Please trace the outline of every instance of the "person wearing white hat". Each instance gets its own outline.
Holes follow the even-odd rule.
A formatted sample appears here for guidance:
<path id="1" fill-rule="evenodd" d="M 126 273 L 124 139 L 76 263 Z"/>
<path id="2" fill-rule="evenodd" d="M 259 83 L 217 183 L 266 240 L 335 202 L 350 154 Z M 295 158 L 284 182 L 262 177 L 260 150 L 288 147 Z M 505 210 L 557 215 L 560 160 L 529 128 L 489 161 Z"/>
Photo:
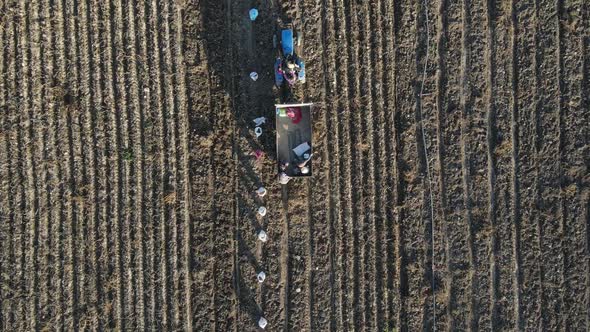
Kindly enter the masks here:
<path id="1" fill-rule="evenodd" d="M 279 175 L 279 183 L 282 184 L 286 184 L 290 181 L 291 177 L 288 176 L 285 172 L 281 172 Z"/>

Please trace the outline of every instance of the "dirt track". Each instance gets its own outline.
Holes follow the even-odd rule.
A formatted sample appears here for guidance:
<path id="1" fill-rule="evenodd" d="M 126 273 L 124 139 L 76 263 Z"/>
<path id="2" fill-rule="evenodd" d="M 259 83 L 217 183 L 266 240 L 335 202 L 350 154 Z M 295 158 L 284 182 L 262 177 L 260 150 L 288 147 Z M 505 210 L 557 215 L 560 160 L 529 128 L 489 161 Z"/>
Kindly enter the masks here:
<path id="1" fill-rule="evenodd" d="M 139 0 L 80 1 L 5 0 L 0 5 L 0 330 L 142 330 L 253 331 L 261 315 L 268 320 L 267 330 L 312 331 L 477 330 L 586 330 L 590 328 L 590 159 L 590 8 L 584 0 L 457 1 L 315 0 Z M 273 105 L 281 99 L 274 85 L 272 30 L 276 18 L 294 21 L 304 33 L 302 57 L 306 60 L 307 82 L 294 91 L 297 101 L 314 102 L 314 177 L 280 186 L 276 180 Z M 252 119 L 261 116 L 269 117 L 262 138 L 256 140 Z M 248 10 L 255 5 L 261 14 L 253 24 L 248 18 Z M 263 244 L 255 238 L 258 230 L 265 229 L 270 240 Z M 262 201 L 253 192 L 260 184 L 269 190 Z M 263 149 L 266 158 L 256 162 L 251 151 Z M 269 211 L 262 219 L 255 210 L 262 203 Z M 255 274 L 263 269 L 268 278 L 259 285 Z M 254 83 L 248 76 L 256 70 L 260 78 Z"/>

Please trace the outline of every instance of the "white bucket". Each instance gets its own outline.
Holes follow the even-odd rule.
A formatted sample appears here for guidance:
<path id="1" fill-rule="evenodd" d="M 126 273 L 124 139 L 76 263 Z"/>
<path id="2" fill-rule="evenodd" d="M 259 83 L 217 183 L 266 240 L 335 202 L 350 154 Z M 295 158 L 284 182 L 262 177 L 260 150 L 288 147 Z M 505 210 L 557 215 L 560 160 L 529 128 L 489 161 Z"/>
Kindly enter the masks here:
<path id="1" fill-rule="evenodd" d="M 263 230 L 261 230 L 258 234 L 258 239 L 263 242 L 266 242 L 268 239 L 267 233 Z"/>
<path id="2" fill-rule="evenodd" d="M 261 317 L 258 322 L 259 327 L 263 329 L 266 327 L 268 322 L 267 321 L 264 317 Z"/>
<path id="3" fill-rule="evenodd" d="M 265 282 L 264 281 L 266 277 L 266 276 L 265 272 L 262 271 L 257 274 L 257 279 L 259 283 Z"/>

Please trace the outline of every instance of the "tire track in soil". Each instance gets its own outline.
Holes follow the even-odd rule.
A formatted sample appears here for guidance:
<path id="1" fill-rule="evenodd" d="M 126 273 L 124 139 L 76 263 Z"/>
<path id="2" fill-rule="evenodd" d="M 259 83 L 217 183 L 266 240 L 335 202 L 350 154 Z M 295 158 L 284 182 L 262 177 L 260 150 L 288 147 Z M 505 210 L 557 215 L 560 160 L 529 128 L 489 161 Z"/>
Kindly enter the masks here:
<path id="1" fill-rule="evenodd" d="M 514 290 L 516 286 L 514 275 L 515 258 L 512 237 L 514 230 L 513 206 L 511 204 L 514 198 L 511 189 L 513 185 L 511 156 L 513 152 L 511 126 L 511 83 L 513 74 L 511 70 L 511 43 L 510 39 L 511 11 L 511 4 L 500 1 L 490 2 L 488 22 L 491 26 L 487 30 L 491 32 L 491 41 L 494 45 L 493 52 L 490 56 L 490 90 L 487 95 L 489 106 L 493 111 L 490 121 L 491 133 L 490 153 L 488 157 L 493 163 L 495 176 L 488 179 L 493 183 L 493 192 L 495 208 L 494 217 L 493 236 L 492 251 L 495 258 L 495 267 L 492 271 L 492 282 L 496 283 L 495 307 L 492 311 L 492 328 L 497 329 L 501 328 L 516 329 L 516 323 L 514 299 Z"/>
<path id="2" fill-rule="evenodd" d="M 489 265 L 491 252 L 489 237 L 491 230 L 491 225 L 487 222 L 489 199 L 489 195 L 487 186 L 488 176 L 485 171 L 489 162 L 485 146 L 480 142 L 486 142 L 486 116 L 484 96 L 488 88 L 485 78 L 487 67 L 485 63 L 485 49 L 489 48 L 486 38 L 486 7 L 481 3 L 464 1 L 465 26 L 463 47 L 465 52 L 464 61 L 465 70 L 464 75 L 464 85 L 462 105 L 464 106 L 463 124 L 463 146 L 464 180 L 468 224 L 470 225 L 470 245 L 472 249 L 472 267 L 473 271 L 472 288 L 472 307 L 471 328 L 477 329 L 481 326 L 491 326 L 490 271 Z"/>
<path id="3" fill-rule="evenodd" d="M 383 109 L 390 112 L 382 120 L 384 124 L 384 137 L 388 139 L 381 143 L 385 150 L 385 155 L 390 157 L 385 159 L 385 174 L 382 180 L 385 184 L 386 191 L 382 195 L 386 202 L 381 206 L 385 210 L 384 237 L 386 255 L 384 300 L 385 304 L 385 329 L 393 329 L 399 326 L 400 299 L 397 284 L 400 279 L 397 267 L 399 252 L 399 239 L 396 235 L 400 223 L 395 223 L 395 216 L 394 212 L 399 203 L 399 179 L 398 164 L 399 160 L 398 145 L 399 138 L 397 129 L 395 125 L 395 119 L 398 113 L 396 92 L 397 86 L 395 74 L 396 69 L 395 65 L 397 57 L 397 33 L 399 22 L 398 12 L 400 8 L 387 1 L 382 1 L 380 9 L 383 14 L 382 28 L 386 32 L 382 41 L 382 48 L 385 59 L 382 63 L 383 79 L 382 85 L 383 103 Z"/>
<path id="4" fill-rule="evenodd" d="M 461 62 L 449 60 L 461 58 L 462 20 L 461 3 L 457 1 L 446 1 L 441 3 L 439 10 L 439 18 L 437 58 L 439 70 L 437 80 L 437 118 L 438 166 L 440 174 L 438 183 L 441 203 L 441 232 L 444 236 L 444 248 L 446 283 L 444 287 L 447 297 L 439 310 L 445 311 L 446 317 L 438 317 L 439 321 L 447 330 L 466 329 L 468 324 L 470 286 L 469 275 L 465 272 L 469 267 L 469 252 L 467 243 L 469 227 L 461 210 L 457 210 L 451 207 L 464 206 L 465 196 L 461 175 L 462 169 L 458 160 L 461 160 L 461 146 L 455 142 L 462 142 L 461 131 L 461 102 L 460 98 L 461 68 Z M 442 13 L 449 13 L 445 17 Z"/>
<path id="5" fill-rule="evenodd" d="M 561 286 L 563 282 L 563 254 L 561 238 L 563 232 L 562 225 L 563 211 L 560 202 L 560 184 L 561 161 L 560 149 L 562 132 L 561 117 L 561 106 L 559 102 L 559 66 L 558 29 L 554 16 L 557 15 L 555 2 L 545 1 L 537 1 L 535 18 L 537 43 L 536 54 L 537 82 L 536 87 L 538 95 L 536 107 L 537 116 L 535 142 L 536 159 L 538 164 L 538 175 L 535 186 L 535 197 L 540 236 L 540 262 L 542 266 L 542 284 L 543 291 L 541 301 L 543 305 L 541 329 L 557 330 L 561 324 L 562 291 Z"/>
<path id="6" fill-rule="evenodd" d="M 421 205 L 417 200 L 416 180 L 418 171 L 413 164 L 418 157 L 418 153 L 414 144 L 416 132 L 415 122 L 415 86 L 412 79 L 417 71 L 416 60 L 411 51 L 405 50 L 415 50 L 417 41 L 416 34 L 417 7 L 402 3 L 394 9 L 396 22 L 394 28 L 396 33 L 395 38 L 397 42 L 395 75 L 396 95 L 394 125 L 397 133 L 398 160 L 398 173 L 397 196 L 398 208 L 396 212 L 397 220 L 396 238 L 398 239 L 398 260 L 396 264 L 399 271 L 399 290 L 400 302 L 398 315 L 400 330 L 407 330 L 419 329 L 422 322 L 410 321 L 412 317 L 421 317 L 419 308 L 418 295 L 410 298 L 410 294 L 420 294 L 422 283 L 418 275 L 421 267 L 415 256 L 421 256 L 416 247 L 419 236 L 411 229 L 420 227 L 416 223 L 419 217 L 416 213 L 416 207 Z"/>
<path id="7" fill-rule="evenodd" d="M 510 111 L 510 133 L 511 139 L 510 143 L 511 147 L 511 183 L 510 194 L 511 198 L 510 207 L 512 211 L 513 226 L 511 239 L 513 248 L 512 254 L 514 258 L 513 273 L 513 284 L 515 329 L 522 330 L 523 326 L 521 302 L 522 290 L 522 261 L 520 240 L 521 238 L 521 224 L 520 205 L 519 182 L 517 172 L 519 165 L 518 155 L 519 151 L 518 121 L 519 113 L 518 93 L 519 85 L 519 71 L 517 61 L 517 42 L 518 28 L 516 9 L 516 2 L 513 0 L 510 4 L 510 55 L 509 59 L 510 85 L 511 90 L 509 107 Z"/>
<path id="8" fill-rule="evenodd" d="M 79 38 L 81 44 L 79 48 L 81 63 L 81 75 L 80 80 L 82 91 L 81 93 L 84 97 L 84 118 L 82 130 L 85 134 L 84 141 L 80 143 L 83 150 L 85 169 L 83 173 L 83 182 L 86 187 L 83 193 L 85 200 L 83 204 L 88 204 L 88 211 L 83 229 L 84 235 L 82 240 L 83 254 L 85 261 L 83 268 L 84 279 L 83 290 L 87 302 L 86 306 L 87 314 L 86 321 L 81 328 L 88 328 L 98 322 L 98 306 L 99 296 L 97 284 L 98 280 L 98 264 L 95 256 L 98 239 L 95 231 L 99 218 L 99 207 L 97 170 L 98 164 L 97 158 L 98 148 L 96 130 L 96 112 L 100 107 L 96 102 L 96 97 L 99 93 L 97 90 L 93 75 L 97 70 L 95 63 L 96 59 L 92 48 L 93 42 L 90 23 L 90 7 L 88 1 L 80 2 L 79 12 L 83 26 L 78 28 Z"/>
<path id="9" fill-rule="evenodd" d="M 562 127 L 561 156 L 562 168 L 560 173 L 562 197 L 565 196 L 566 203 L 562 201 L 564 218 L 563 233 L 564 243 L 564 277 L 563 294 L 564 298 L 563 311 L 567 313 L 560 329 L 569 330 L 581 330 L 588 328 L 587 313 L 587 303 L 583 297 L 588 294 L 583 291 L 588 282 L 587 265 L 583 258 L 584 253 L 588 249 L 583 247 L 588 241 L 583 239 L 587 232 L 587 208 L 583 208 L 588 194 L 586 189 L 588 182 L 583 176 L 584 154 L 584 148 L 576 142 L 584 142 L 583 133 L 576 128 L 582 128 L 590 120 L 588 114 L 588 100 L 584 93 L 585 84 L 587 90 L 587 75 L 584 67 L 587 56 L 588 35 L 583 33 L 584 29 L 588 30 L 587 6 L 584 13 L 582 1 L 568 1 L 564 3 L 558 3 L 559 45 L 559 78 L 560 86 L 561 118 L 560 122 Z M 581 19 L 586 27 L 580 27 L 577 23 Z"/>
<path id="10" fill-rule="evenodd" d="M 517 241 L 521 262 L 521 287 L 522 292 L 520 300 L 522 307 L 521 319 L 519 325 L 524 329 L 540 329 L 540 317 L 543 306 L 541 299 L 542 287 L 539 252 L 540 240 L 536 215 L 534 211 L 535 205 L 533 185 L 538 173 L 536 163 L 534 142 L 536 117 L 535 108 L 537 93 L 534 88 L 536 84 L 536 59 L 533 51 L 536 47 L 535 30 L 526 28 L 534 24 L 534 9 L 531 2 L 517 2 L 515 6 L 514 24 L 516 28 L 515 65 L 518 70 L 515 77 L 516 89 L 515 124 L 517 131 L 516 140 L 515 164 L 517 197 L 515 210 L 518 221 Z"/>

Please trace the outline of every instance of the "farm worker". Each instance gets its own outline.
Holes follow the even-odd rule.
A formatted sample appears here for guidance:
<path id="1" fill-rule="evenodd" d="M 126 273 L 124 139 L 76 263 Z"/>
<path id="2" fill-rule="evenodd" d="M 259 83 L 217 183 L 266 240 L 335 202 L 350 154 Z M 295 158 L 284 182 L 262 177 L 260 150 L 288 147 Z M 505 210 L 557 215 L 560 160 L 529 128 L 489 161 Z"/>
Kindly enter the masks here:
<path id="1" fill-rule="evenodd" d="M 288 162 L 284 162 L 280 164 L 280 170 L 282 171 L 286 171 L 286 170 L 289 165 L 289 163 Z"/>
<path id="2" fill-rule="evenodd" d="M 254 155 L 256 159 L 256 160 L 260 160 L 264 154 L 264 152 L 258 149 L 254 151 Z"/>
<path id="3" fill-rule="evenodd" d="M 286 173 L 282 172 L 281 172 L 279 176 L 279 183 L 283 184 L 287 184 L 290 181 L 291 177 L 289 177 Z"/>
<path id="4" fill-rule="evenodd" d="M 305 156 L 304 154 L 305 159 L 297 164 L 298 167 L 301 168 L 305 167 L 307 163 L 311 160 L 311 156 L 314 154 Z"/>
<path id="5" fill-rule="evenodd" d="M 257 189 L 256 192 L 259 197 L 264 197 L 266 195 L 267 191 L 264 187 L 261 187 Z"/>

